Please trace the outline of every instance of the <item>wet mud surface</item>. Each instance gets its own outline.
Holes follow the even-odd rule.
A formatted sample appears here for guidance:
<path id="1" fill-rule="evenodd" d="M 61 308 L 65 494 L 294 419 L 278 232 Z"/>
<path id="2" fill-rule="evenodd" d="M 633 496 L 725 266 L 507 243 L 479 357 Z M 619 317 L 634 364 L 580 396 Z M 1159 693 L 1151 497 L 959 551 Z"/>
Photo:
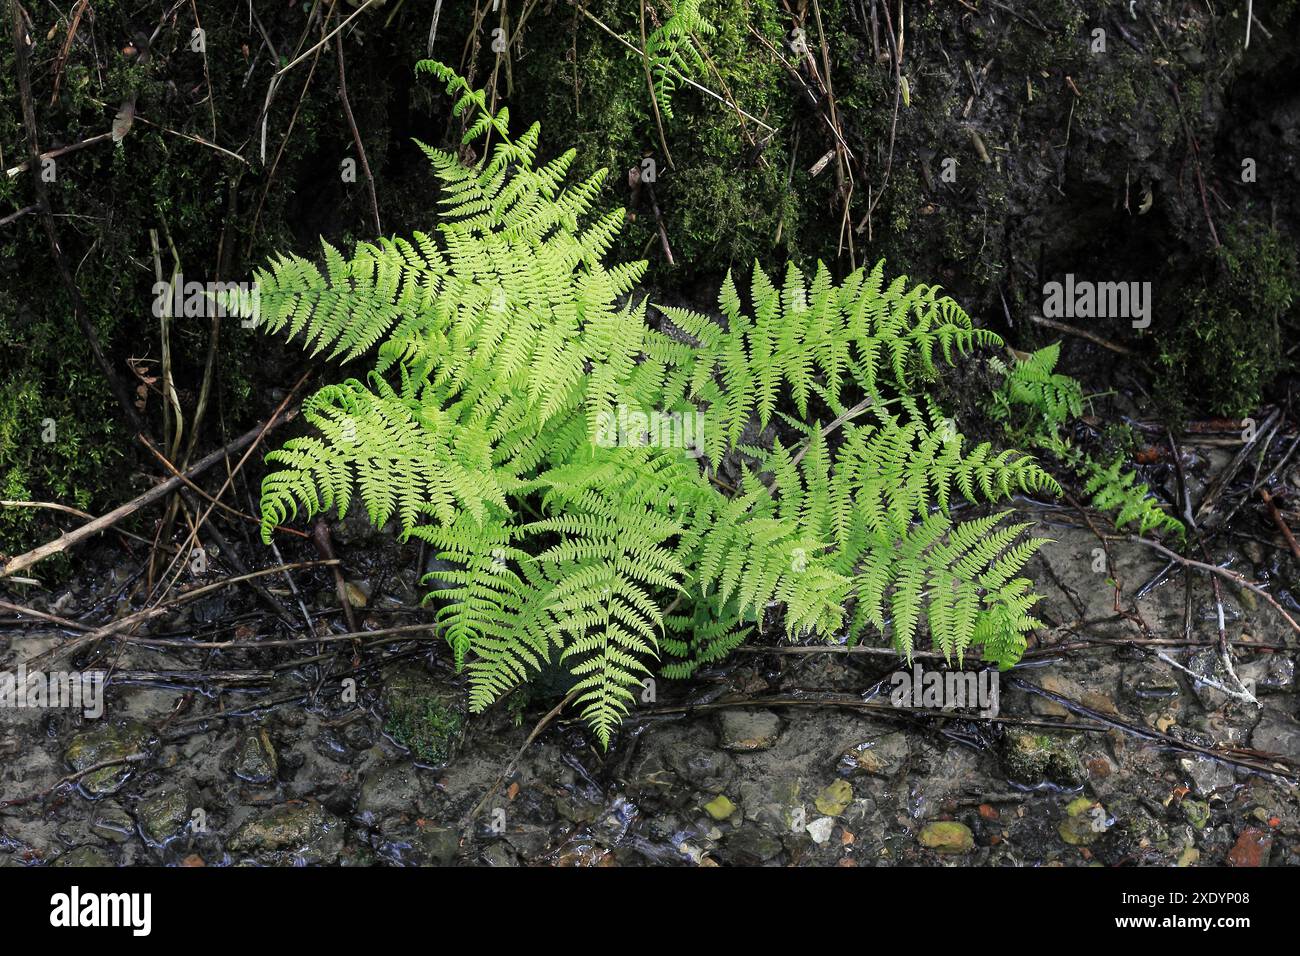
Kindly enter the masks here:
<path id="1" fill-rule="evenodd" d="M 890 676 L 904 664 L 883 648 L 850 653 L 790 650 L 769 638 L 690 682 L 659 681 L 603 753 L 571 712 L 561 712 L 527 748 L 524 741 L 564 694 L 563 682 L 508 698 L 483 715 L 465 714 L 463 680 L 452 671 L 446 644 L 429 633 L 377 634 L 353 657 L 315 639 L 346 630 L 324 570 L 296 571 L 297 587 L 315 613 L 315 637 L 288 636 L 247 592 L 228 587 L 148 623 L 131 637 L 73 652 L 78 668 L 112 668 L 101 719 L 70 710 L 0 709 L 0 865 L 696 865 L 1300 865 L 1300 804 L 1293 762 L 1300 756 L 1295 635 L 1272 606 L 1225 580 L 1218 599 L 1205 575 L 1186 581 L 1180 569 L 1131 600 L 1165 565 L 1160 555 L 1137 543 L 1111 541 L 1106 565 L 1098 539 L 1077 514 L 1022 502 L 1055 539 L 1031 564 L 1048 626 L 1017 669 L 999 675 L 999 716 L 905 712 L 890 706 Z M 374 534 L 347 535 L 348 521 L 338 535 L 363 630 L 382 630 L 431 620 L 415 603 L 413 548 Z M 22 595 L 27 606 L 81 621 L 110 619 L 141 568 L 117 563 L 88 586 Z M 1215 561 L 1268 585 L 1284 609 L 1295 610 L 1289 553 L 1247 537 L 1241 549 L 1221 548 Z M 6 669 L 77 636 L 73 632 L 5 617 L 0 657 Z M 1216 655 L 1219 601 L 1237 675 L 1259 704 L 1237 699 Z M 1120 581 L 1126 615 L 1116 615 L 1114 581 Z"/>

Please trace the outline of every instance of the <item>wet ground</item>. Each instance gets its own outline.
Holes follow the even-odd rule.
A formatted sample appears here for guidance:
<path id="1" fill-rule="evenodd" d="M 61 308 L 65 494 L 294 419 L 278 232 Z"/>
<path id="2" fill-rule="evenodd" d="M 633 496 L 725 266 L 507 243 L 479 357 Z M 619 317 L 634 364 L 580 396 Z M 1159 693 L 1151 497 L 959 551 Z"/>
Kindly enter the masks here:
<path id="1" fill-rule="evenodd" d="M 888 652 L 792 652 L 773 645 L 751 650 L 691 682 L 661 682 L 633 714 L 606 754 L 571 714 L 560 713 L 526 749 L 525 740 L 562 695 L 513 696 L 482 716 L 464 715 L 462 687 L 441 641 L 424 634 L 377 635 L 355 657 L 314 638 L 345 629 L 325 570 L 295 571 L 295 585 L 314 612 L 315 637 L 279 630 L 252 593 L 229 587 L 148 623 L 128 641 L 107 641 L 76 653 L 78 667 L 113 667 L 102 720 L 67 710 L 0 709 L 0 865 L 180 864 L 613 865 L 1284 865 L 1300 865 L 1300 802 L 1293 761 L 1300 757 L 1295 635 L 1272 606 L 1225 580 L 1217 601 L 1207 578 L 1175 572 L 1131 605 L 1132 598 L 1165 564 L 1142 545 L 1112 540 L 1107 564 L 1098 539 L 1075 513 L 1027 505 L 1055 539 L 1032 565 L 1048 628 L 1018 668 L 1000 675 L 1000 713 L 995 721 L 898 711 L 890 706 L 888 678 L 900 665 Z M 413 606 L 415 549 L 344 524 L 335 540 L 367 631 L 427 621 Z M 113 617 L 142 570 L 104 544 L 86 562 L 116 562 L 88 587 L 10 590 L 10 601 L 95 625 Z M 1216 550 L 1215 560 L 1266 585 L 1290 614 L 1295 567 L 1265 531 Z M 0 666 L 7 669 L 77 635 L 5 615 L 0 640 Z M 1237 677 L 1259 704 L 1228 696 L 1238 686 L 1216 661 L 1219 601 Z M 269 589 L 295 608 L 293 595 L 281 577 Z M 1115 614 L 1115 579 L 1121 583 L 1126 617 Z M 239 646 L 192 649 L 193 642 Z"/>

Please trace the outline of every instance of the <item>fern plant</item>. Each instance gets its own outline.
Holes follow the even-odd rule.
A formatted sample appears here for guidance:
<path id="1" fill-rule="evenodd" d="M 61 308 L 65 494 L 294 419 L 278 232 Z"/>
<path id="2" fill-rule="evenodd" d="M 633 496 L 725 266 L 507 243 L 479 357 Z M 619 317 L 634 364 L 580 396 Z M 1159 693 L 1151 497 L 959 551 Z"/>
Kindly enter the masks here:
<path id="1" fill-rule="evenodd" d="M 700 10 L 702 0 L 675 0 L 672 15 L 646 37 L 645 54 L 651 79 L 651 92 L 664 119 L 673 119 L 672 98 L 677 88 L 680 77 L 705 72 L 706 64 L 698 43 L 698 38 L 716 33 L 716 27 L 704 18 Z"/>
<path id="2" fill-rule="evenodd" d="M 1001 422 L 1011 435 L 1024 438 L 1053 455 L 1082 477 L 1085 491 L 1094 507 L 1113 514 L 1113 521 L 1118 530 L 1136 524 L 1140 535 L 1153 529 L 1171 532 L 1181 537 L 1186 532 L 1183 523 L 1162 509 L 1147 485 L 1138 481 L 1134 472 L 1126 467 L 1122 456 L 1117 456 L 1107 465 L 1078 448 L 1060 433 L 1066 423 L 1082 414 L 1082 388 L 1075 378 L 1055 372 L 1060 352 L 1060 343 L 1054 343 L 1022 358 L 1017 356 L 1010 366 L 994 358 L 990 364 L 1005 376 L 994 396 L 992 417 Z"/>
<path id="3" fill-rule="evenodd" d="M 574 677 L 578 707 L 604 745 L 652 673 L 681 677 L 724 656 L 754 631 L 777 626 L 789 639 L 855 640 L 882 631 L 909 657 L 920 635 L 958 661 L 973 648 L 1006 667 L 1022 653 L 1036 598 L 1020 571 L 1041 542 L 1002 511 L 959 521 L 957 504 L 1003 500 L 1018 491 L 1060 492 L 1054 480 L 1025 454 L 968 443 L 918 385 L 977 346 L 1001 344 L 934 286 L 885 279 L 883 263 L 835 282 L 821 263 L 810 280 L 792 264 L 778 285 L 756 264 L 744 286 L 729 274 L 720 287 L 717 316 L 649 303 L 633 293 L 646 263 L 606 263 L 623 212 L 593 212 L 602 172 L 584 182 L 566 182 L 573 151 L 539 165 L 537 124 L 513 137 L 507 117 L 442 64 L 424 60 L 417 68 L 442 80 L 456 99 L 455 112 L 473 111 L 466 142 L 491 134 L 495 146 L 473 169 L 448 152 L 422 145 L 441 188 L 439 221 L 432 232 L 359 244 L 350 257 L 323 243 L 323 265 L 284 255 L 257 272 L 261 326 L 337 359 L 375 353 L 368 377 L 320 389 L 303 407 L 313 431 L 267 456 L 278 467 L 262 483 L 263 538 L 282 522 L 328 510 L 344 514 L 358 495 L 371 521 L 424 540 L 448 569 L 425 578 L 457 666 L 468 670 L 471 708 L 480 712 L 557 657 Z M 687 443 L 665 421 L 703 437 Z"/>
<path id="4" fill-rule="evenodd" d="M 1027 412 L 1032 433 L 1056 435 L 1066 422 L 1082 415 L 1083 394 L 1079 382 L 1072 377 L 1055 372 L 1060 352 L 1060 343 L 1054 343 L 1022 358 L 1017 355 L 1009 366 L 996 357 L 990 358 L 990 366 L 1004 376 L 1001 386 L 995 393 L 991 416 L 1013 430 L 1019 413 Z"/>

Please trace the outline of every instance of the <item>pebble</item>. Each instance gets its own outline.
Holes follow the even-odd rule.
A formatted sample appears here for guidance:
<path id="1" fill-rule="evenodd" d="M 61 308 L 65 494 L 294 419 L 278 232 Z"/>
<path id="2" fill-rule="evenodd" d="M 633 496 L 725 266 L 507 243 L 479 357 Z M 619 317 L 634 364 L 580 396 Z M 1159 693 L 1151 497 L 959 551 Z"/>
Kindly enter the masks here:
<path id="1" fill-rule="evenodd" d="M 1251 745 L 1254 749 L 1270 753 L 1292 756 L 1300 753 L 1300 723 L 1284 712 L 1266 709 L 1251 734 Z"/>
<path id="2" fill-rule="evenodd" d="M 726 795 L 720 795 L 704 805 L 704 809 L 713 820 L 720 821 L 727 819 L 737 810 L 736 806 Z"/>
<path id="3" fill-rule="evenodd" d="M 249 783 L 262 784 L 274 781 L 278 773 L 278 755 L 265 728 L 259 728 L 256 732 L 244 738 L 236 751 L 233 768 L 234 775 Z"/>
<path id="4" fill-rule="evenodd" d="M 1073 846 L 1087 846 L 1093 842 L 1110 828 L 1111 821 L 1105 807 L 1085 796 L 1080 796 L 1071 801 L 1066 808 L 1066 817 L 1058 827 L 1058 832 L 1063 841 Z"/>
<path id="5" fill-rule="evenodd" d="M 906 733 L 897 732 L 870 739 L 844 751 L 840 757 L 839 766 L 841 772 L 851 774 L 862 773 L 887 777 L 892 776 L 902 769 L 910 753 L 910 747 Z"/>
<path id="6" fill-rule="evenodd" d="M 79 771 L 112 760 L 119 760 L 141 752 L 148 742 L 151 735 L 147 727 L 136 722 L 129 721 L 119 725 L 109 725 L 75 736 L 65 752 L 64 758 L 73 771 Z M 80 786 L 89 797 L 100 797 L 114 793 L 122 787 L 133 772 L 135 764 L 125 763 L 100 769 L 81 777 Z"/>
<path id="7" fill-rule="evenodd" d="M 926 824 L 921 830 L 918 836 L 918 843 L 943 855 L 954 855 L 968 853 L 974 846 L 973 832 L 964 824 L 953 821 L 939 821 Z"/>
<path id="8" fill-rule="evenodd" d="M 321 805 L 313 801 L 292 801 L 275 807 L 243 823 L 228 842 L 230 850 L 238 852 L 287 852 L 303 862 L 329 863 L 338 856 L 343 840 L 343 830 L 341 822 L 325 811 Z"/>
<path id="9" fill-rule="evenodd" d="M 727 750 L 741 752 L 752 752 L 771 748 L 779 738 L 781 727 L 781 720 L 774 712 L 763 710 L 727 710 L 722 713 L 720 720 L 719 746 Z"/>
<path id="10" fill-rule="evenodd" d="M 1256 867 L 1267 866 L 1273 840 L 1273 834 L 1267 830 L 1252 827 L 1242 831 L 1233 847 L 1229 850 L 1225 862 L 1227 866 L 1242 867 Z"/>
<path id="11" fill-rule="evenodd" d="M 814 842 L 819 845 L 827 843 L 831 836 L 835 823 L 834 819 L 828 816 L 819 818 L 806 826 L 807 831 Z"/>
<path id="12" fill-rule="evenodd" d="M 184 785 L 169 782 L 141 802 L 137 809 L 142 834 L 150 842 L 156 845 L 164 844 L 179 833 L 189 821 L 192 800 Z"/>
<path id="13" fill-rule="evenodd" d="M 816 810 L 829 817 L 837 817 L 841 815 L 851 802 L 853 798 L 853 788 L 846 780 L 840 779 L 833 782 L 821 791 L 815 799 Z"/>

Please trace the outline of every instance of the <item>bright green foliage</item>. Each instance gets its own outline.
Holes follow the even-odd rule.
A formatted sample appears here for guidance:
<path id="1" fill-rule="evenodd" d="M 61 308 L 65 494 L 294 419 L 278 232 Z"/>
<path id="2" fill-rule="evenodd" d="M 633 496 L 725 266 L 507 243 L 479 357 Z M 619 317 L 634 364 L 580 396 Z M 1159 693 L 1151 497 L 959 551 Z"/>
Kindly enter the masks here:
<path id="1" fill-rule="evenodd" d="M 857 269 L 837 287 L 821 262 L 810 287 L 797 267 L 789 264 L 783 286 L 779 290 L 756 265 L 749 289 L 753 315 L 745 310 L 731 275 L 725 277 L 718 304 L 727 324 L 725 329 L 705 315 L 668 306 L 661 309 L 676 327 L 699 343 L 692 351 L 690 380 L 679 373 L 670 377 L 669 397 L 675 399 L 688 382 L 692 396 L 708 404 L 711 414 L 709 457 L 716 464 L 723 448 L 734 445 L 755 411 L 761 427 L 767 426 L 779 395 L 790 394 L 801 417 L 805 417 L 815 389 L 832 405 L 848 384 L 871 396 L 887 383 L 907 391 L 910 368 L 935 374 L 936 346 L 948 364 L 975 345 L 1001 343 L 995 334 L 975 327 L 951 298 L 938 296 L 938 287 L 921 284 L 908 288 L 905 275 L 884 287 L 882 261 L 870 273 Z M 673 352 L 651 356 L 670 360 L 684 353 L 676 342 Z"/>
<path id="2" fill-rule="evenodd" d="M 1186 530 L 1181 522 L 1160 508 L 1148 485 L 1138 482 L 1134 473 L 1125 467 L 1122 455 L 1105 467 L 1060 435 L 1061 426 L 1082 413 L 1082 389 L 1077 380 L 1054 371 L 1059 358 L 1060 344 L 1055 343 L 1014 362 L 1010 367 L 1000 362 L 993 363 L 1006 377 L 994 397 L 994 418 L 1002 422 L 1012 434 L 1026 434 L 1033 443 L 1052 453 L 1084 477 L 1084 488 L 1095 508 L 1115 513 L 1113 521 L 1118 529 L 1136 522 L 1139 535 L 1155 528 L 1183 535 Z"/>
<path id="3" fill-rule="evenodd" d="M 1013 419 L 1015 406 L 1027 408 L 1036 417 L 1035 426 L 1054 435 L 1067 421 L 1082 415 L 1082 388 L 1073 377 L 1056 373 L 1054 370 L 1059 359 L 1060 343 L 1054 343 L 1030 354 L 1026 359 L 1018 359 L 1009 367 L 996 358 L 989 363 L 1005 375 L 1002 386 L 994 395 L 993 418 L 1007 424 Z"/>
<path id="4" fill-rule="evenodd" d="M 1087 478 L 1084 490 L 1091 496 L 1092 504 L 1101 510 L 1115 512 L 1114 523 L 1119 530 L 1133 523 L 1138 524 L 1138 534 L 1145 534 L 1152 529 L 1170 531 L 1182 536 L 1184 527 L 1180 520 L 1160 509 L 1147 484 L 1138 482 L 1133 472 L 1125 468 L 1122 457 L 1118 457 L 1106 468 L 1090 458 L 1085 460 L 1083 470 Z"/>
<path id="5" fill-rule="evenodd" d="M 653 672 L 680 677 L 723 657 L 752 631 L 777 621 L 789 638 L 858 639 L 871 627 L 888 632 L 907 655 L 927 624 L 933 644 L 959 659 L 973 646 L 1005 666 L 1020 656 L 1036 598 L 1018 572 L 1042 542 L 998 514 L 957 522 L 951 504 L 1000 500 L 1018 491 L 1059 491 L 1054 481 L 1027 456 L 968 443 L 912 384 L 977 344 L 999 344 L 935 287 L 884 281 L 881 264 L 834 283 L 823 265 L 810 283 L 791 265 L 779 288 L 757 267 L 744 297 L 729 275 L 718 298 L 723 325 L 699 313 L 664 307 L 652 324 L 645 301 L 630 297 L 645 263 L 606 265 L 602 259 L 623 214 L 590 215 L 598 180 L 564 185 L 572 153 L 536 167 L 537 126 L 512 139 L 506 120 L 444 66 L 422 63 L 478 114 L 466 140 L 490 136 L 494 144 L 478 168 L 465 168 L 452 153 L 425 148 L 442 188 L 440 221 L 433 233 L 360 245 L 349 259 L 326 244 L 324 270 L 299 257 L 280 258 L 258 274 L 262 324 L 332 356 L 378 355 L 369 379 L 324 388 L 306 403 L 304 416 L 317 430 L 267 457 L 281 467 L 263 482 L 263 535 L 301 511 L 346 510 L 358 492 L 371 520 L 419 537 L 450 567 L 426 578 L 457 665 L 469 670 L 471 709 L 480 712 L 557 656 L 574 675 L 582 714 L 605 744 Z M 717 475 L 723 460 L 740 475 L 734 487 Z"/>
<path id="6" fill-rule="evenodd" d="M 706 62 L 697 44 L 699 37 L 715 34 L 716 29 L 700 12 L 701 0 L 675 0 L 673 15 L 646 37 L 645 52 L 649 65 L 654 96 L 660 112 L 665 119 L 673 119 L 671 100 L 681 76 L 704 73 Z"/>

